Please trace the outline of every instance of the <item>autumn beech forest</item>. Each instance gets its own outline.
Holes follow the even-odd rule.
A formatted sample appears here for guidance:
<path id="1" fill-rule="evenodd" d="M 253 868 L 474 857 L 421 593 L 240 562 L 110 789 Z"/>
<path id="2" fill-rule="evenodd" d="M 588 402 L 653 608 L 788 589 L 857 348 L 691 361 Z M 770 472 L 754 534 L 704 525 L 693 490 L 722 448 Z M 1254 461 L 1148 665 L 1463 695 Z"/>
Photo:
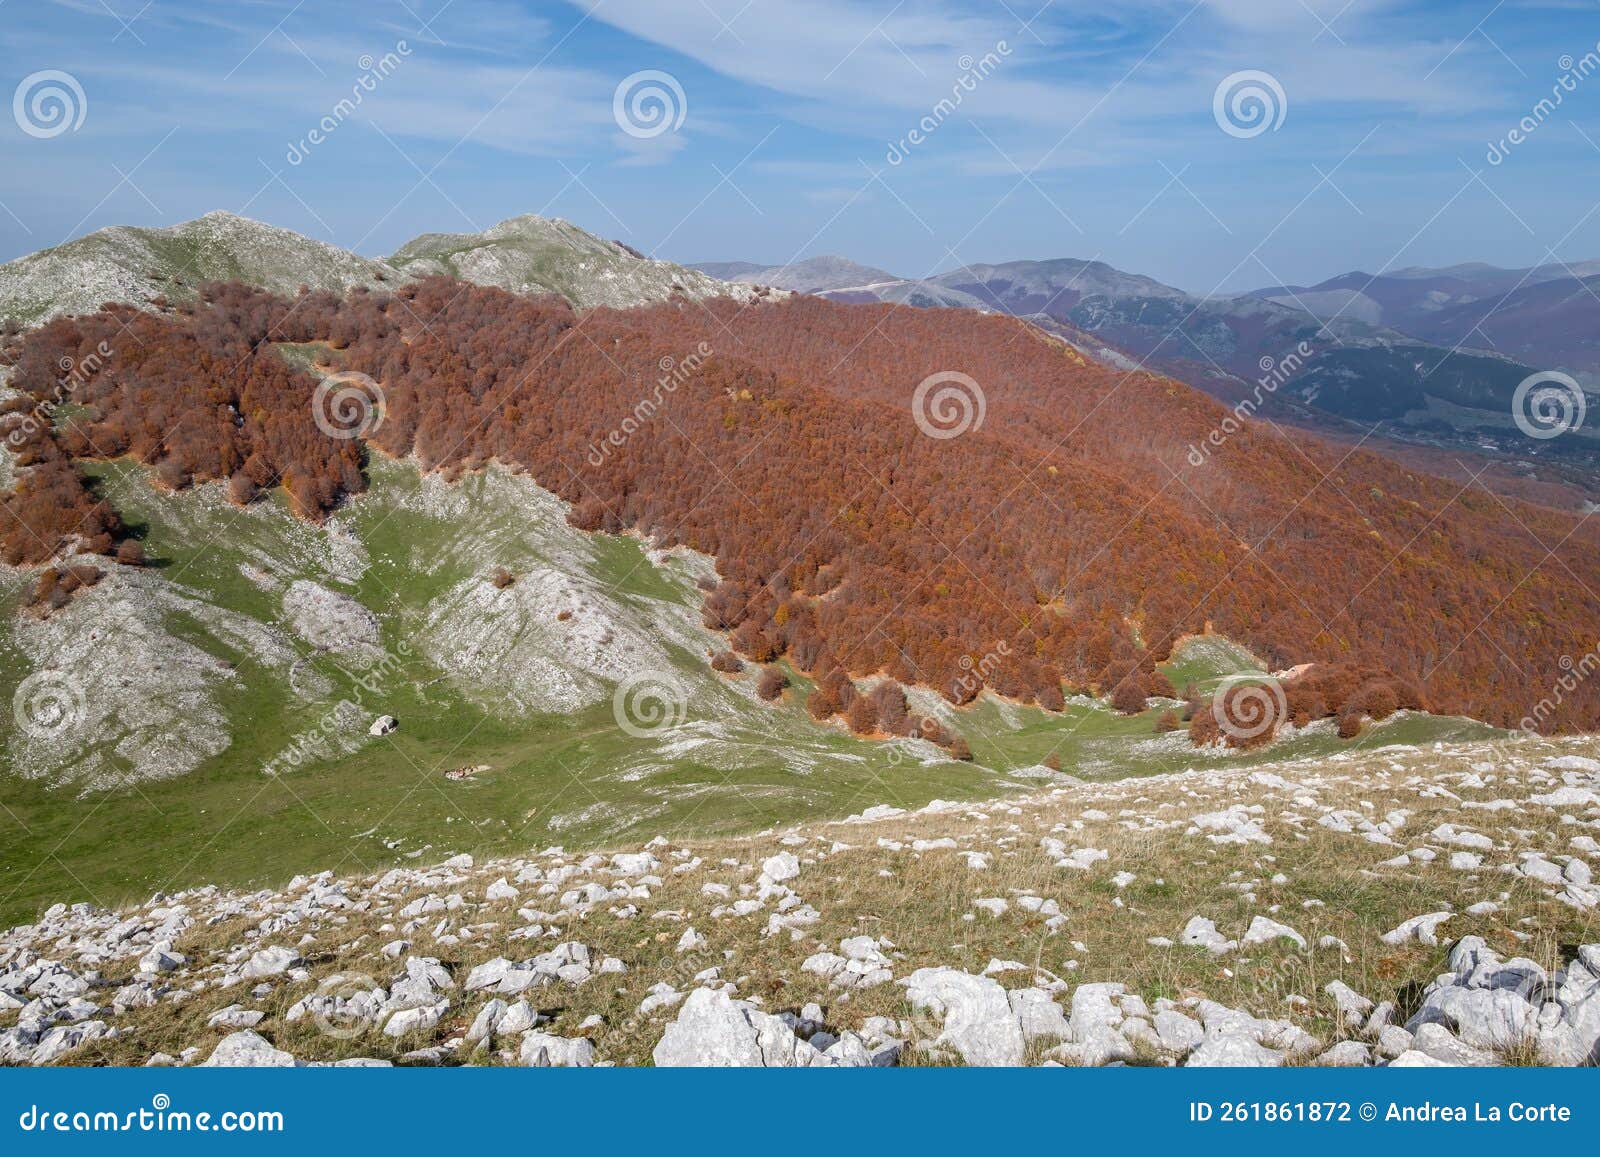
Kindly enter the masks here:
<path id="1" fill-rule="evenodd" d="M 1387 459 L 1252 421 L 1226 435 L 1199 466 L 1188 456 L 1230 417 L 1219 404 L 1170 378 L 1102 367 L 1017 320 L 967 311 L 841 304 L 810 297 L 742 305 L 725 299 L 577 312 L 565 303 L 435 278 L 387 294 L 306 292 L 290 300 L 239 285 L 207 285 L 196 304 L 145 311 L 114 305 L 12 338 L 5 354 L 21 397 L 7 403 L 3 429 L 17 456 L 16 488 L 0 499 L 0 548 L 8 565 L 45 565 L 76 548 L 115 557 L 127 536 L 115 510 L 84 482 L 79 462 L 128 456 L 149 465 L 162 488 L 218 481 L 240 505 L 281 488 L 297 516 L 313 521 L 362 494 L 368 454 L 408 457 L 450 477 L 498 462 L 568 500 L 574 525 L 598 533 L 637 532 L 712 555 L 721 579 L 705 591 L 704 619 L 728 638 L 718 671 L 763 663 L 762 696 L 789 694 L 779 659 L 815 680 L 809 710 L 863 733 L 926 733 L 960 753 L 961 740 L 909 711 L 903 686 L 923 684 L 962 704 L 985 690 L 1055 711 L 1077 690 L 1104 695 L 1132 713 L 1151 695 L 1180 695 L 1157 670 L 1183 638 L 1214 631 L 1246 644 L 1273 667 L 1316 664 L 1290 687 L 1296 719 L 1338 717 L 1342 733 L 1407 706 L 1515 725 L 1563 669 L 1562 658 L 1590 650 L 1600 618 L 1600 529 L 1563 514 L 1407 470 Z M 955 370 L 978 385 L 983 408 L 956 437 L 930 436 L 912 403 L 919 382 Z M 346 389 L 371 393 L 356 438 L 318 418 L 320 376 L 284 353 L 301 346 Z M 1565 697 L 1547 730 L 1600 727 L 1600 684 Z M 869 693 L 851 680 L 884 675 Z"/>

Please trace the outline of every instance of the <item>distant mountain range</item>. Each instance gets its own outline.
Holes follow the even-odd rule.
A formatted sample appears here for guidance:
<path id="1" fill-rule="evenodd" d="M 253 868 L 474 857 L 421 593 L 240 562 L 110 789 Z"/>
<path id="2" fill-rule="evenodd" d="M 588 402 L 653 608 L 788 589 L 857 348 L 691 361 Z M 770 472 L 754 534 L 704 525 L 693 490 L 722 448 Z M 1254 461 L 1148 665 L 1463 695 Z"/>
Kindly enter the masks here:
<path id="1" fill-rule="evenodd" d="M 167 228 L 112 227 L 0 266 L 0 320 L 23 328 L 62 314 L 88 313 L 109 300 L 139 304 L 186 300 L 205 281 L 236 280 L 278 292 L 400 284 L 437 273 L 518 293 L 556 293 L 578 307 L 625 307 L 663 300 L 813 294 L 848 303 L 879 302 L 922 308 L 957 308 L 1017 315 L 1117 369 L 1144 367 L 1177 377 L 1232 405 L 1247 400 L 1275 419 L 1351 438 L 1377 434 L 1456 455 L 1483 454 L 1508 463 L 1523 476 L 1579 482 L 1591 501 L 1600 493 L 1600 418 L 1565 436 L 1546 440 L 1526 437 L 1513 421 L 1512 398 L 1519 384 L 1537 371 L 1562 370 L 1591 388 L 1600 382 L 1600 261 L 1511 271 L 1481 264 L 1393 271 L 1376 277 L 1354 271 L 1312 286 L 1275 286 L 1235 296 L 1204 297 L 1098 262 L 1070 258 L 971 265 L 926 278 L 907 278 L 839 256 L 817 257 L 776 267 L 738 261 L 686 266 L 655 260 L 561 220 L 524 214 L 477 233 L 424 233 L 385 259 L 367 258 L 274 226 L 219 212 Z"/>
<path id="2" fill-rule="evenodd" d="M 769 284 L 839 300 L 971 308 L 1020 316 L 1086 347 L 1104 362 L 1164 371 L 1233 404 L 1248 399 L 1276 419 L 1337 432 L 1361 433 L 1380 422 L 1383 434 L 1426 445 L 1540 462 L 1593 478 L 1600 469 L 1600 423 L 1590 422 L 1560 439 L 1538 439 L 1523 435 L 1514 421 L 1512 403 L 1518 385 L 1537 371 L 1561 370 L 1590 388 L 1600 385 L 1600 261 L 1511 271 L 1486 265 L 1404 269 L 1378 277 L 1351 272 L 1313 286 L 1277 286 L 1233 296 L 1199 296 L 1094 260 L 1062 259 L 970 265 L 923 279 L 907 279 L 839 257 L 819 257 L 774 267 L 731 261 L 695 267 L 746 284 Z"/>
<path id="3" fill-rule="evenodd" d="M 1570 264 L 1554 264 L 1525 269 L 1506 269 L 1478 262 L 1443 268 L 1412 267 L 1374 275 L 1362 272 L 1348 272 L 1311 286 L 1277 286 L 1251 291 L 1250 296 L 1265 297 L 1321 315 L 1342 311 L 1374 324 L 1385 324 L 1419 334 L 1432 318 L 1476 304 L 1483 313 L 1496 313 L 1499 301 L 1533 286 L 1582 281 L 1600 276 L 1600 260 Z"/>
<path id="4" fill-rule="evenodd" d="M 1565 370 L 1588 386 L 1600 386 L 1600 260 L 1509 271 L 1486 265 L 1467 265 L 1441 269 L 1408 269 L 1377 276 L 1351 272 L 1312 286 L 1278 286 L 1256 291 L 1252 294 L 1326 318 L 1339 315 L 1390 327 L 1434 344 L 1488 350 L 1538 367 Z"/>

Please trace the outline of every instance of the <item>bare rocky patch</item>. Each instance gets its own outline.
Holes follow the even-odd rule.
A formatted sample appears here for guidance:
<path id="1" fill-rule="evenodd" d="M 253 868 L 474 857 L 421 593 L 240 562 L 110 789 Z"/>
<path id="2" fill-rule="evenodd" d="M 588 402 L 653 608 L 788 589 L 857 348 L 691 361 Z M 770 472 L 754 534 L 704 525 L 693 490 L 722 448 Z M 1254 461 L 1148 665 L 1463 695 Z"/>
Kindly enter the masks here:
<path id="1" fill-rule="evenodd" d="M 232 733 L 217 693 L 238 680 L 233 665 L 172 630 L 173 619 L 192 621 L 221 645 L 275 671 L 287 672 L 295 657 L 294 649 L 277 629 L 212 603 L 153 572 L 120 566 L 47 617 L 19 616 L 13 623 L 14 640 L 30 661 L 34 679 L 62 703 L 60 712 L 14 734 L 9 746 L 12 765 L 20 775 L 90 792 L 183 775 L 229 747 Z M 18 698 L 29 699 L 27 683 Z"/>

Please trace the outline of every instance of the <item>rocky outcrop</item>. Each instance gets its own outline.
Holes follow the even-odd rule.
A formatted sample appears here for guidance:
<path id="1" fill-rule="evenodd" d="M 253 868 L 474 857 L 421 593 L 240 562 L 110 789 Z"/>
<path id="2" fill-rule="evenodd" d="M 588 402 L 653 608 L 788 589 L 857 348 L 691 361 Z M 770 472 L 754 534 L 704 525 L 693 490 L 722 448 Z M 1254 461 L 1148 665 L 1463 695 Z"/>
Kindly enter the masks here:
<path id="1" fill-rule="evenodd" d="M 627 307 L 680 297 L 694 299 L 729 295 L 747 303 L 767 296 L 786 297 L 788 293 L 718 280 L 698 270 L 646 258 L 616 242 L 602 239 L 563 220 L 526 215 L 505 220 L 477 234 L 424 234 L 407 243 L 390 258 L 390 264 L 406 276 L 417 277 L 442 274 L 519 293 L 558 293 L 578 307 L 600 306 Z"/>
<path id="2" fill-rule="evenodd" d="M 798 1037 L 791 1026 L 781 1019 L 758 1010 L 748 1002 L 736 1000 L 726 991 L 701 988 L 692 992 L 684 1002 L 678 1016 L 651 1053 L 657 1067 L 801 1067 L 828 1066 L 838 1063 Z"/>
<path id="3" fill-rule="evenodd" d="M 1310 765 L 1233 775 L 1205 772 L 986 802 L 935 803 L 917 812 L 875 806 L 845 821 L 684 847 L 660 837 L 640 847 L 585 854 L 560 848 L 482 864 L 468 854 L 349 880 L 327 873 L 244 894 L 203 887 L 118 910 L 56 904 L 31 924 L 0 932 L 0 1063 L 284 1066 L 335 1063 L 853 1067 L 947 1063 L 966 1065 L 1385 1066 L 1600 1063 L 1600 943 L 1561 951 L 1533 932 L 1535 917 L 1581 931 L 1586 858 L 1599 854 L 1600 806 L 1571 794 L 1550 805 L 1525 802 L 1596 782 L 1586 765 L 1412 772 L 1390 751 L 1397 778 L 1383 785 L 1368 767 L 1347 783 Z M 1355 872 L 1369 881 L 1432 870 L 1434 912 L 1331 913 L 1317 897 L 1290 903 L 1295 873 L 1319 872 L 1344 843 L 1358 850 Z M 1165 894 L 1185 849 L 1212 857 L 1211 827 L 1191 822 L 1246 791 L 1269 853 L 1256 840 L 1224 845 L 1228 858 L 1204 894 L 1207 916 Z M 895 912 L 896 897 L 929 895 L 929 883 L 963 895 L 960 906 Z M 1459 927 L 1443 973 L 1431 978 L 1403 972 L 1437 958 L 1427 947 Z M 1447 850 L 1465 835 L 1485 858 L 1471 873 L 1447 865 Z M 1273 978 L 1325 977 L 1319 992 L 1274 991 Z M 1326 799 L 1335 789 L 1391 801 L 1360 810 Z M 1324 841 L 1309 857 L 1293 857 L 1294 835 L 1309 829 Z M 1117 927 L 1164 901 L 1163 915 L 1133 934 Z M 1091 958 L 1086 940 L 1121 931 L 1115 951 Z M 853 900 L 881 882 L 871 911 Z M 1151 862 L 1147 840 L 1175 840 Z M 1374 954 L 1403 970 L 1362 968 Z M 1405 867 L 1389 854 L 1403 840 Z"/>
<path id="4" fill-rule="evenodd" d="M 291 583 L 282 600 L 284 614 L 295 634 L 314 647 L 338 653 L 363 648 L 374 648 L 380 643 L 381 633 L 377 617 L 354 598 L 308 580 L 298 579 Z"/>
<path id="5" fill-rule="evenodd" d="M 1450 952 L 1448 972 L 1440 976 L 1426 991 L 1421 1005 L 1405 1027 L 1415 1034 L 1434 1027 L 1451 1033 L 1464 1046 L 1491 1054 L 1530 1052 L 1544 1065 L 1600 1064 L 1600 945 L 1585 945 L 1565 967 L 1551 974 L 1531 959 L 1502 960 L 1479 936 L 1468 936 L 1457 943 Z"/>

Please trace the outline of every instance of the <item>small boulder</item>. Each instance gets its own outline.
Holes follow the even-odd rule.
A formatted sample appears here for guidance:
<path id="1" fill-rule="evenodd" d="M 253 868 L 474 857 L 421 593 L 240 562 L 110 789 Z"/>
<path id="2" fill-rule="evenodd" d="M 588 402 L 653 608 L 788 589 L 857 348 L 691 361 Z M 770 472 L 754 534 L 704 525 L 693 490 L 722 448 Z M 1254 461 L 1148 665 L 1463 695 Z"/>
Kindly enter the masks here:
<path id="1" fill-rule="evenodd" d="M 524 1034 L 518 1056 L 519 1064 L 530 1067 L 560 1067 L 581 1068 L 592 1067 L 594 1063 L 594 1045 L 586 1038 L 567 1038 L 537 1031 L 531 1031 Z"/>
<path id="2" fill-rule="evenodd" d="M 1202 947 L 1215 954 L 1222 954 L 1232 951 L 1238 947 L 1238 942 L 1226 938 L 1219 933 L 1215 924 L 1211 919 L 1195 915 L 1185 926 L 1180 936 L 1180 942 L 1185 945 Z"/>
<path id="3" fill-rule="evenodd" d="M 275 946 L 271 946 L 253 953 L 242 969 L 241 976 L 248 980 L 262 979 L 282 974 L 301 962 L 300 956 L 291 949 Z"/>
<path id="4" fill-rule="evenodd" d="M 921 968 L 902 981 L 912 1006 L 942 1017 L 942 1029 L 934 1043 L 954 1049 L 969 1066 L 1014 1066 L 1022 1064 L 1025 1048 L 1023 1028 L 1012 1012 L 1006 990 L 991 977 L 973 975 L 951 968 Z"/>
<path id="5" fill-rule="evenodd" d="M 657 1067 L 811 1067 L 832 1066 L 835 1062 L 795 1035 L 792 1028 L 780 1018 L 761 1011 L 747 1002 L 736 1000 L 726 991 L 698 988 L 685 999 L 678 1014 L 652 1052 Z"/>
<path id="6" fill-rule="evenodd" d="M 762 875 L 770 883 L 782 883 L 797 877 L 800 872 L 800 864 L 798 859 L 792 852 L 783 852 L 766 859 L 762 865 Z"/>
<path id="7" fill-rule="evenodd" d="M 232 1033 L 221 1041 L 208 1059 L 201 1063 L 200 1067 L 294 1067 L 297 1062 L 291 1054 L 276 1048 L 254 1031 L 244 1030 Z"/>

